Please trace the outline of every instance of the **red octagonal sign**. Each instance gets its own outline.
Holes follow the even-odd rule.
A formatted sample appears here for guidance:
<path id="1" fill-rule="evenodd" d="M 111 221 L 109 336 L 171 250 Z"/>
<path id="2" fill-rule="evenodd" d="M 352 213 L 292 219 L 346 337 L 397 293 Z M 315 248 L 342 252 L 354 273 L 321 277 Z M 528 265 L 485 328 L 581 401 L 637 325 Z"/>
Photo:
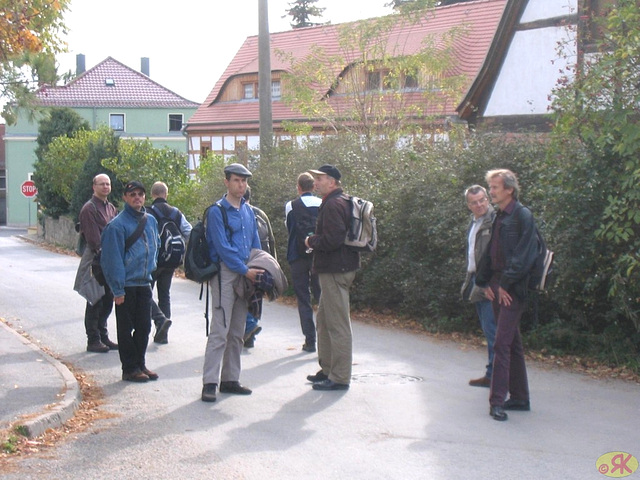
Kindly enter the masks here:
<path id="1" fill-rule="evenodd" d="M 38 192 L 37 188 L 34 182 L 30 180 L 26 180 L 28 181 L 23 182 L 21 186 L 21 191 L 24 196 L 28 198 L 31 198 L 36 196 Z"/>

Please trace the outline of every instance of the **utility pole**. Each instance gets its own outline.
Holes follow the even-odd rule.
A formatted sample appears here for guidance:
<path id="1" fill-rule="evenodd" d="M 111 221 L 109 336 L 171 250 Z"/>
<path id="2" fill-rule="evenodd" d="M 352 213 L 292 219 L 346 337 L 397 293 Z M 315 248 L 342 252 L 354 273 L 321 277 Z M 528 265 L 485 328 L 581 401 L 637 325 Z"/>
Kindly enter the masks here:
<path id="1" fill-rule="evenodd" d="M 258 92 L 259 96 L 259 116 L 260 150 L 261 160 L 270 160 L 271 152 L 273 145 L 273 131 L 272 108 L 271 83 L 270 40 L 268 17 L 268 0 L 259 0 L 259 88 Z"/>

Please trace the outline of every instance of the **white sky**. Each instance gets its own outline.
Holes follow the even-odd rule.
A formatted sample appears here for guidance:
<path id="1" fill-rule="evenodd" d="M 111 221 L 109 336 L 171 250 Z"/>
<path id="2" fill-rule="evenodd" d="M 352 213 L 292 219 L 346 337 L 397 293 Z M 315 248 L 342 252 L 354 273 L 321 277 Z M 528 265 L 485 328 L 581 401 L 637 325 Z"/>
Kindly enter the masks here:
<path id="1" fill-rule="evenodd" d="M 84 54 L 86 70 L 110 56 L 133 69 L 140 71 L 142 57 L 149 57 L 151 79 L 187 99 L 202 103 L 246 38 L 258 34 L 258 12 L 259 0 L 72 0 L 70 9 L 63 17 L 69 31 L 66 40 L 70 52 L 59 56 L 59 73 L 76 70 L 76 54 Z M 315 5 L 326 8 L 320 21 L 336 24 L 359 19 L 381 16 L 391 13 L 391 8 L 383 6 L 390 0 L 321 0 Z M 282 18 L 292 0 L 269 0 L 269 24 L 271 33 L 289 30 L 291 17 Z"/>

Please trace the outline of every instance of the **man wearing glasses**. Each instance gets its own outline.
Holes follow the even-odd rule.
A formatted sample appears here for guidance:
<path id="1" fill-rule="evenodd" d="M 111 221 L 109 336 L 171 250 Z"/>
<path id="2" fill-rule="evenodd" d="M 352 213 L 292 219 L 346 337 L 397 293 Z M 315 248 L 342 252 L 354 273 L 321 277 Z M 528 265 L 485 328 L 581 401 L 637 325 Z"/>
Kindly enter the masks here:
<path id="1" fill-rule="evenodd" d="M 157 229 L 157 220 L 151 215 L 147 215 L 144 208 L 145 198 L 145 188 L 139 181 L 130 181 L 125 185 L 123 197 L 126 206 L 106 227 L 102 235 L 101 266 L 108 284 L 113 293 L 116 310 L 116 317 L 120 359 L 122 364 L 122 380 L 133 382 L 145 382 L 158 379 L 158 375 L 146 367 L 145 357 L 151 325 L 152 272 L 156 269 L 157 255 L 160 241 Z"/>
<path id="2" fill-rule="evenodd" d="M 490 387 L 493 368 L 494 350 L 496 327 L 492 306 L 492 302 L 485 297 L 484 290 L 475 285 L 475 278 L 478 265 L 487 250 L 491 237 L 492 224 L 495 217 L 495 212 L 488 199 L 487 191 L 481 185 L 474 185 L 465 190 L 465 197 L 468 209 L 473 213 L 467 232 L 467 275 L 461 290 L 462 299 L 471 301 L 475 305 L 481 327 L 486 338 L 488 350 L 488 362 L 485 375 L 481 378 L 469 380 L 469 385 L 479 387 Z"/>
<path id="3" fill-rule="evenodd" d="M 93 180 L 93 195 L 84 205 L 79 214 L 79 232 L 84 238 L 86 245 L 78 269 L 75 281 L 74 289 L 87 299 L 84 321 L 87 338 L 87 351 L 97 353 L 104 353 L 118 349 L 118 345 L 110 340 L 108 336 L 107 321 L 113 309 L 113 295 L 108 286 L 99 286 L 91 273 L 91 264 L 95 254 L 101 250 L 101 234 L 105 227 L 118 213 L 116 208 L 108 201 L 108 197 L 111 192 L 111 184 L 110 177 L 105 174 L 97 174 Z"/>

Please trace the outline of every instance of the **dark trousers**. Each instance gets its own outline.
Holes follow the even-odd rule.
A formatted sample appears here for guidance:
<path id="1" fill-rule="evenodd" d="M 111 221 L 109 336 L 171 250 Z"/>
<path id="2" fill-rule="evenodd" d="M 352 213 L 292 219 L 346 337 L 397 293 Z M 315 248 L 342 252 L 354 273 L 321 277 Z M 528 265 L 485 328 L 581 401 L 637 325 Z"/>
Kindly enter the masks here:
<path id="1" fill-rule="evenodd" d="M 86 304 L 84 321 L 88 344 L 96 343 L 108 339 L 107 321 L 113 309 L 113 296 L 111 291 L 108 286 L 105 286 L 105 295 L 97 302 L 94 305 Z"/>
<path id="2" fill-rule="evenodd" d="M 151 325 L 150 306 L 152 294 L 150 286 L 141 287 L 125 287 L 125 296 L 124 303 L 116 306 L 116 315 L 119 352 L 123 373 L 129 373 L 146 367 L 145 357 Z"/>
<path id="3" fill-rule="evenodd" d="M 316 344 L 316 328 L 313 318 L 313 310 L 311 302 L 311 292 L 318 302 L 320 298 L 321 290 L 317 275 L 311 275 L 312 257 L 299 258 L 290 264 L 293 286 L 297 301 L 299 315 L 302 331 L 305 337 L 306 344 Z"/>
<path id="4" fill-rule="evenodd" d="M 512 296 L 511 306 L 498 305 L 498 289 L 499 277 L 493 277 L 489 286 L 494 291 L 495 297 L 492 305 L 497 326 L 495 339 L 493 372 L 491 381 L 490 406 L 502 406 L 507 398 L 507 393 L 512 398 L 518 400 L 529 400 L 529 393 L 528 380 L 522 343 L 519 327 L 521 317 L 524 310 L 525 303 Z"/>
<path id="5" fill-rule="evenodd" d="M 174 269 L 157 268 L 153 275 L 152 289 L 154 286 L 157 288 L 158 306 L 162 313 L 167 319 L 171 318 L 170 290 L 174 273 Z"/>

